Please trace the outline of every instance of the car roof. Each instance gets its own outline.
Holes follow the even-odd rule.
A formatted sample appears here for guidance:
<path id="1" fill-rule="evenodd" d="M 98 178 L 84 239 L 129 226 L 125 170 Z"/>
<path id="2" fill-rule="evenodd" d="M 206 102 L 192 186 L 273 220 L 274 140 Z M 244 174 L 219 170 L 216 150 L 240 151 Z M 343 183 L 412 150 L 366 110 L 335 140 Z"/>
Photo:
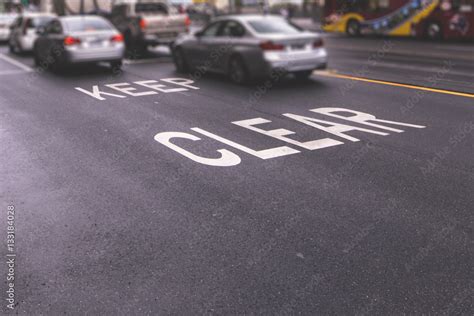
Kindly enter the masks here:
<path id="1" fill-rule="evenodd" d="M 74 15 L 72 16 L 62 16 L 61 15 L 60 20 L 76 20 L 93 19 L 104 19 L 103 17 L 96 15 Z"/>
<path id="2" fill-rule="evenodd" d="M 244 15 L 246 14 L 242 15 L 229 15 L 221 16 L 213 20 L 214 21 L 219 21 L 226 20 L 230 19 L 235 20 L 242 22 L 246 22 L 250 20 L 254 20 L 259 19 L 257 20 L 268 19 L 273 19 L 277 18 L 279 19 L 283 19 L 283 17 L 279 15 L 270 15 L 272 14 L 264 15 L 252 14 Z"/>
<path id="3" fill-rule="evenodd" d="M 29 12 L 19 15 L 19 16 L 28 18 L 41 17 L 55 17 L 58 15 L 51 13 L 38 13 Z"/>

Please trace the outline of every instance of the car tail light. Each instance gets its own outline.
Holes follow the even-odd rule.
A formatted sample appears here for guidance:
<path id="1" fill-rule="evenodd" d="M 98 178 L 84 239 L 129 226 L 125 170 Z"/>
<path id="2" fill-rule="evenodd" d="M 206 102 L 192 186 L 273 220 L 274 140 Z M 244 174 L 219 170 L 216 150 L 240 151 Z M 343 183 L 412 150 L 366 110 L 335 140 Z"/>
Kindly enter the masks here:
<path id="1" fill-rule="evenodd" d="M 186 27 L 189 27 L 191 25 L 191 21 L 190 17 L 186 15 L 185 22 Z"/>
<path id="2" fill-rule="evenodd" d="M 285 46 L 280 44 L 276 44 L 270 41 L 268 41 L 260 44 L 260 48 L 265 51 L 283 50 L 285 49 Z"/>
<path id="3" fill-rule="evenodd" d="M 146 28 L 146 22 L 142 17 L 139 22 L 139 25 L 141 30 L 145 30 Z"/>
<path id="4" fill-rule="evenodd" d="M 64 45 L 69 46 L 79 44 L 81 43 L 81 40 L 77 38 L 69 36 L 68 36 L 64 38 Z"/>
<path id="5" fill-rule="evenodd" d="M 322 39 L 317 39 L 313 44 L 313 48 L 320 48 L 324 46 L 324 43 Z"/>
<path id="6" fill-rule="evenodd" d="M 124 40 L 124 38 L 122 34 L 116 34 L 118 35 L 113 35 L 115 36 L 111 37 L 110 41 L 113 42 L 123 42 Z"/>

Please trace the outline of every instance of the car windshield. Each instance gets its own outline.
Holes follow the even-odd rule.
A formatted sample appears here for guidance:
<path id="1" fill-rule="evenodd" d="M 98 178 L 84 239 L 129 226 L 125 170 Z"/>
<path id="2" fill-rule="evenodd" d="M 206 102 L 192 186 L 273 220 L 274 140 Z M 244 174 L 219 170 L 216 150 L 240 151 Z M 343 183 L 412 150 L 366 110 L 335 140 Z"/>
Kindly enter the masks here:
<path id="1" fill-rule="evenodd" d="M 88 32 L 97 31 L 112 30 L 111 25 L 106 21 L 102 19 L 98 18 L 84 18 L 80 19 L 68 19 L 64 21 L 67 27 L 70 32 Z"/>
<path id="2" fill-rule="evenodd" d="M 166 5 L 162 3 L 140 3 L 136 4 L 135 9 L 136 13 L 145 14 L 166 14 L 168 13 L 168 9 Z"/>
<path id="3" fill-rule="evenodd" d="M 248 23 L 255 32 L 263 34 L 276 34 L 280 33 L 289 34 L 293 34 L 300 33 L 301 30 L 285 21 L 284 19 L 276 18 L 272 18 L 270 19 L 249 20 Z"/>
<path id="4" fill-rule="evenodd" d="M 53 17 L 34 17 L 36 18 L 32 18 L 28 19 L 27 23 L 27 27 L 30 28 L 37 28 L 45 25 L 53 19 Z"/>

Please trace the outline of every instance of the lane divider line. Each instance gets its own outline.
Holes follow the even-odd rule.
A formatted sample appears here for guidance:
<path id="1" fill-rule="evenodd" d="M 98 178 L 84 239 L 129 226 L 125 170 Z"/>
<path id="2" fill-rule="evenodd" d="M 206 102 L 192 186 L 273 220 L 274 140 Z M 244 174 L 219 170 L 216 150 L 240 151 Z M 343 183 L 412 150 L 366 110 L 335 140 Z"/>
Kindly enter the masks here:
<path id="1" fill-rule="evenodd" d="M 314 73 L 317 75 L 329 77 L 359 81 L 378 84 L 393 86 L 406 88 L 411 89 L 420 90 L 438 93 L 466 97 L 470 98 L 474 98 L 474 94 L 454 91 L 427 87 L 415 85 L 399 83 L 395 82 L 372 79 L 347 75 L 339 74 L 333 71 L 315 71 Z"/>
<path id="2" fill-rule="evenodd" d="M 23 70 L 9 70 L 5 71 L 0 71 L 0 76 L 7 75 L 24 74 L 25 74 L 25 71 Z"/>
<path id="3" fill-rule="evenodd" d="M 0 53 L 0 59 L 1 59 L 23 70 L 28 72 L 32 72 L 33 70 L 32 68 L 12 58 Z"/>

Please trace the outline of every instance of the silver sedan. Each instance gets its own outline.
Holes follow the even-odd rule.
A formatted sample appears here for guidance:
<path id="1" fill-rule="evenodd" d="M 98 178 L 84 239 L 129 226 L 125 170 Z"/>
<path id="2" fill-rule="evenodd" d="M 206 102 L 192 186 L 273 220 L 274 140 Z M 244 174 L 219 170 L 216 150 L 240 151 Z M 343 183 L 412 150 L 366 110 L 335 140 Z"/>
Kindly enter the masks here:
<path id="1" fill-rule="evenodd" d="M 315 69 L 324 69 L 327 65 L 327 53 L 320 35 L 303 30 L 278 16 L 266 15 L 240 15 L 217 18 L 201 31 L 194 34 L 184 35 L 177 40 L 173 48 L 173 57 L 177 70 L 181 72 L 193 71 L 193 76 L 199 76 L 206 72 L 214 72 L 226 74 L 235 82 L 241 84 L 256 78 L 263 78 L 277 72 L 281 74 L 292 73 L 298 78 L 305 79 L 309 77 Z"/>
<path id="2" fill-rule="evenodd" d="M 34 53 L 35 63 L 40 66 L 46 67 L 57 68 L 68 64 L 102 62 L 109 62 L 113 68 L 119 68 L 122 64 L 122 60 L 125 48 L 123 36 L 115 28 L 115 27 L 102 17 L 94 16 L 71 16 L 67 17 L 60 17 L 55 19 L 39 30 L 39 36 L 34 45 Z"/>

